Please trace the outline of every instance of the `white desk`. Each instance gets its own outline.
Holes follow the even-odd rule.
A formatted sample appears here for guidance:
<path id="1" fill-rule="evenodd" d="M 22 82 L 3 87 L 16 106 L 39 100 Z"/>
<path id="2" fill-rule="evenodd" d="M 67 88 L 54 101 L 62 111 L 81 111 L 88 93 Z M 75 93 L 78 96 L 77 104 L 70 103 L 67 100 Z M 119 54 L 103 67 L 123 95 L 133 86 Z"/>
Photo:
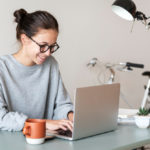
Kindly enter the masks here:
<path id="1" fill-rule="evenodd" d="M 75 141 L 68 141 L 56 138 L 55 138 L 51 140 L 47 140 L 44 144 L 38 145 L 30 145 L 26 143 L 25 138 L 22 133 L 23 132 L 14 132 L 0 131 L 0 150 L 130 150 L 134 148 L 139 147 L 143 145 L 148 144 L 150 143 L 150 128 L 146 129 L 140 129 L 138 128 L 134 125 L 131 126 L 127 125 L 119 125 L 117 130 L 112 132 L 110 132 L 103 134 Z"/>

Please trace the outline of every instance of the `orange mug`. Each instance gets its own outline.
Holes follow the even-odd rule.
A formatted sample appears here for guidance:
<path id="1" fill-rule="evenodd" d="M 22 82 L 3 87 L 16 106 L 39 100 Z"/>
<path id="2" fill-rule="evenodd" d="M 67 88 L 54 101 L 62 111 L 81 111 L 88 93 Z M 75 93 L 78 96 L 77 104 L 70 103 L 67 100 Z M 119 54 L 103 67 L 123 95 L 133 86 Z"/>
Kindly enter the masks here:
<path id="1" fill-rule="evenodd" d="M 46 120 L 42 119 L 27 119 L 25 123 L 25 125 L 23 129 L 23 133 L 26 137 L 26 139 L 27 143 L 32 144 L 40 144 L 44 143 L 46 134 L 45 131 L 46 133 Z"/>

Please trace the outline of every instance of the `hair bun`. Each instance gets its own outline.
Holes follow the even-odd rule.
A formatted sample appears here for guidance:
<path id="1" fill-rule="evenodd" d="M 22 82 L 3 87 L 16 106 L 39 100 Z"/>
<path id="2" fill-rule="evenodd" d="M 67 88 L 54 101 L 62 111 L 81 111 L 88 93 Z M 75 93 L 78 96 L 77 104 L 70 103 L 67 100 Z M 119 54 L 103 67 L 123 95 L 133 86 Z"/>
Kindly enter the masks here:
<path id="1" fill-rule="evenodd" d="M 16 10 L 14 13 L 15 18 L 15 22 L 20 23 L 21 20 L 28 14 L 26 10 L 22 9 L 18 9 L 20 10 Z"/>

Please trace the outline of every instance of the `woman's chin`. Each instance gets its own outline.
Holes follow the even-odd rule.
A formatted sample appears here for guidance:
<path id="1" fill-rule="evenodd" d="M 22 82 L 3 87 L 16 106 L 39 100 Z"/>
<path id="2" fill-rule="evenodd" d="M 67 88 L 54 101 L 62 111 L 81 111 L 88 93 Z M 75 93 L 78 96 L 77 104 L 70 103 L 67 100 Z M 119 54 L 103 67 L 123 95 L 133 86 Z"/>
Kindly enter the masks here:
<path id="1" fill-rule="evenodd" d="M 46 59 L 39 59 L 41 58 L 37 59 L 36 64 L 40 64 L 39 65 L 44 63 Z"/>
<path id="2" fill-rule="evenodd" d="M 37 61 L 36 64 L 39 65 L 44 63 L 44 61 Z"/>

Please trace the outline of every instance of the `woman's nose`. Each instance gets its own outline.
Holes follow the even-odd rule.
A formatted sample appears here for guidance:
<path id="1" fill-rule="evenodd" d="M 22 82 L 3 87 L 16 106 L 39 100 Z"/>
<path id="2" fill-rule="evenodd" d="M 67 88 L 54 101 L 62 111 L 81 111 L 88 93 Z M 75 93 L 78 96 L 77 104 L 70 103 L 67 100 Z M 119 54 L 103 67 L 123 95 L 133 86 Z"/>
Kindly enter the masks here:
<path id="1" fill-rule="evenodd" d="M 50 50 L 48 50 L 44 53 L 46 56 L 50 56 L 51 54 Z"/>

